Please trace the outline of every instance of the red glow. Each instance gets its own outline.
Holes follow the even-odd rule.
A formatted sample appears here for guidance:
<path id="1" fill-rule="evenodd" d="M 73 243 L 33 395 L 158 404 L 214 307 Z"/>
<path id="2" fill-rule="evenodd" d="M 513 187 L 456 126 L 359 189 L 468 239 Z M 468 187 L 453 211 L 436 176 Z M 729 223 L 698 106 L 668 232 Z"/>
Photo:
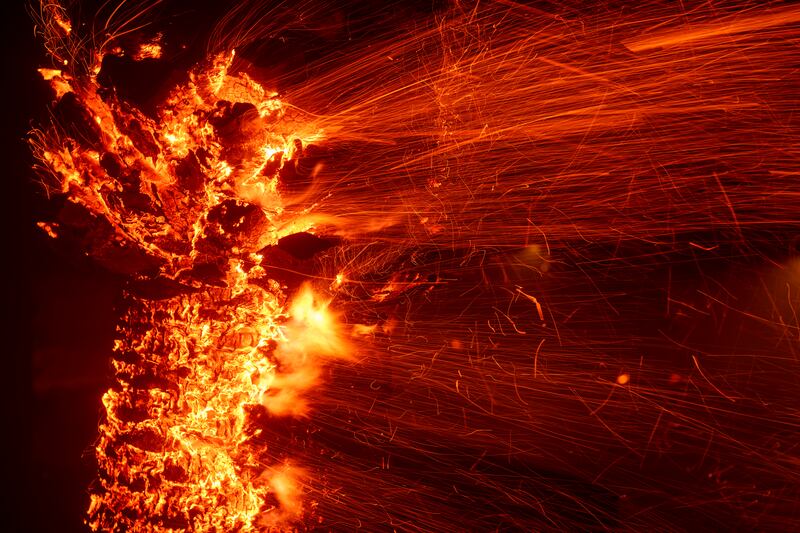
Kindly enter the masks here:
<path id="1" fill-rule="evenodd" d="M 176 68 L 192 41 L 161 27 L 155 6 L 99 12 L 106 24 L 99 34 L 58 4 L 43 4 L 36 25 L 52 62 L 38 70 L 53 92 L 53 121 L 32 132 L 29 140 L 48 191 L 68 207 L 39 227 L 129 280 L 113 358 L 116 383 L 103 397 L 105 413 L 96 447 L 100 481 L 91 496 L 88 523 L 95 530 L 188 531 L 265 531 L 298 529 L 432 531 L 465 530 L 717 529 L 790 530 L 798 524 L 796 426 L 800 288 L 796 241 L 800 168 L 797 77 L 799 8 L 737 0 L 720 5 L 655 1 L 619 7 L 502 1 L 408 9 L 408 16 L 322 2 L 288 8 L 242 3 L 217 20 L 194 65 Z M 139 87 L 131 72 L 166 69 L 160 91 Z"/>

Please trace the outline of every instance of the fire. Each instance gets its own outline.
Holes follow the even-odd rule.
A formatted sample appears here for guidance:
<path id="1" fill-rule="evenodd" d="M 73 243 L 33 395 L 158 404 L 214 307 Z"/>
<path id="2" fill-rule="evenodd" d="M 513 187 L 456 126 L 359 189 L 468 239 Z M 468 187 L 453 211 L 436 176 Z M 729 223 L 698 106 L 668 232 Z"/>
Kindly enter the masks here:
<path id="1" fill-rule="evenodd" d="M 309 285 L 304 285 L 290 304 L 288 313 L 290 318 L 281 328 L 281 342 L 274 353 L 281 370 L 273 378 L 270 388 L 263 396 L 263 404 L 270 413 L 280 416 L 288 415 L 303 416 L 308 414 L 309 408 L 306 399 L 307 393 L 317 385 L 320 379 L 321 362 L 330 358 L 349 358 L 352 350 L 342 333 L 336 318 L 328 308 L 330 302 L 320 301 Z"/>
<path id="2" fill-rule="evenodd" d="M 152 59 L 156 59 L 161 57 L 162 53 L 162 49 L 161 45 L 157 42 L 148 42 L 141 45 L 138 51 L 134 56 L 135 60 Z"/>
<path id="3" fill-rule="evenodd" d="M 289 341 L 284 346 L 307 356 L 312 353 L 316 357 L 347 357 L 348 351 L 335 315 L 329 309 L 330 301 L 321 301 L 314 293 L 310 286 L 304 285 L 290 306 L 291 322 L 283 329 Z"/>
<path id="4" fill-rule="evenodd" d="M 278 283 L 265 277 L 258 251 L 277 242 L 286 226 L 278 180 L 283 166 L 297 157 L 301 146 L 324 135 L 315 125 L 286 122 L 284 103 L 245 74 L 231 72 L 234 51 L 216 56 L 191 72 L 187 83 L 175 88 L 160 107 L 155 120 L 102 89 L 97 79 L 102 53 L 84 71 L 67 74 L 66 69 L 39 69 L 54 90 L 55 108 L 66 108 L 84 136 L 52 130 L 37 132 L 31 143 L 56 190 L 103 227 L 115 248 L 136 258 L 130 268 L 137 278 L 167 282 L 173 289 L 155 299 L 129 294 L 129 309 L 121 324 L 113 362 L 117 383 L 102 398 L 106 413 L 96 448 L 101 485 L 91 496 L 89 523 L 93 530 L 226 531 L 255 531 L 265 524 L 284 525 L 300 517 L 303 510 L 303 469 L 262 450 L 258 420 L 266 416 L 293 417 L 308 415 L 307 392 L 321 381 L 321 367 L 326 357 L 347 357 L 347 346 L 338 331 L 337 319 L 308 285 L 291 298 Z M 55 37 L 65 46 L 72 33 L 61 10 L 52 7 Z M 146 42 L 134 56 L 137 61 L 161 56 L 160 44 Z"/>
<path id="5" fill-rule="evenodd" d="M 789 435 L 796 413 L 797 275 L 772 249 L 797 250 L 785 235 L 797 230 L 798 128 L 796 6 L 759 6 L 740 0 L 720 6 L 647 1 L 634 10 L 591 7 L 550 13 L 524 3 L 500 0 L 488 3 L 456 1 L 399 29 L 372 15 L 345 16 L 328 2 L 278 9 L 240 2 L 219 20 L 196 64 L 177 73 L 162 92 L 138 100 L 113 79 L 113 67 L 165 65 L 182 56 L 168 34 L 147 27 L 156 1 L 137 11 L 120 2 L 91 36 L 58 3 L 41 3 L 37 26 L 52 63 L 38 71 L 52 90 L 52 120 L 31 134 L 30 143 L 48 193 L 63 203 L 56 220 L 38 224 L 52 238 L 65 239 L 129 281 L 113 354 L 114 383 L 101 398 L 104 412 L 95 449 L 99 470 L 88 511 L 88 526 L 97 531 L 289 531 L 320 526 L 333 530 L 500 530 L 685 529 L 702 515 L 711 530 L 734 515 L 753 530 L 787 525 L 798 457 Z M 782 271 L 762 279 L 764 303 L 720 273 L 736 261 Z M 316 40 L 301 61 L 256 62 L 262 39 L 282 53 L 298 43 L 292 31 Z M 360 26 L 363 43 L 349 34 Z"/>
<path id="6" fill-rule="evenodd" d="M 274 416 L 298 415 L 297 410 L 279 409 L 263 399 L 279 397 L 288 406 L 297 406 L 305 389 L 316 382 L 318 375 L 309 375 L 311 364 L 290 372 L 275 367 L 281 359 L 269 345 L 282 338 L 280 321 L 293 320 L 274 293 L 241 285 L 232 289 L 216 289 L 205 295 L 182 296 L 157 302 L 138 301 L 139 307 L 131 310 L 116 347 L 115 370 L 120 384 L 107 392 L 103 399 L 107 416 L 97 448 L 104 492 L 93 495 L 90 513 L 92 528 L 105 530 L 124 525 L 133 528 L 148 527 L 239 530 L 252 530 L 272 511 L 265 505 L 266 497 L 273 493 L 279 503 L 276 514 L 296 517 L 302 508 L 299 491 L 301 471 L 276 467 L 283 459 L 265 456 L 256 444 L 260 432 L 251 422 L 263 402 Z M 299 384 L 298 371 L 307 379 Z"/>

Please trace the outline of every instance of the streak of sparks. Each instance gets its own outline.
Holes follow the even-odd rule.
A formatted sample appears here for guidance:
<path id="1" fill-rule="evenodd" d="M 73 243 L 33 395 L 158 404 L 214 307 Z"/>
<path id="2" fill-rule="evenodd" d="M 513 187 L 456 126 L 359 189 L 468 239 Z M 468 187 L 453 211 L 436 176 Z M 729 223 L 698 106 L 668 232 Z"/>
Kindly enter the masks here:
<path id="1" fill-rule="evenodd" d="M 771 526 L 790 522 L 781 484 L 794 480 L 797 455 L 783 448 L 767 458 L 741 423 L 762 405 L 739 390 L 797 359 L 797 281 L 788 274 L 785 299 L 770 298 L 769 311 L 751 311 L 724 282 L 697 289 L 691 299 L 672 272 L 717 253 L 750 258 L 776 224 L 796 232 L 800 137 L 796 119 L 799 9 L 734 3 L 726 9 L 673 10 L 664 3 L 647 3 L 639 13 L 568 17 L 507 0 L 487 4 L 454 2 L 436 19 L 393 31 L 335 61 L 323 59 L 306 69 L 317 73 L 277 94 L 237 52 L 259 36 L 276 34 L 292 13 L 242 3 L 218 23 L 206 56 L 147 113 L 101 80 L 108 57 L 157 62 L 170 55 L 164 33 L 132 41 L 157 2 L 135 11 L 121 1 L 105 19 L 102 35 L 81 36 L 62 5 L 44 2 L 35 17 L 52 65 L 38 70 L 53 90 L 55 119 L 31 134 L 31 146 L 49 190 L 75 211 L 66 223 L 39 223 L 53 239 L 70 233 L 70 222 L 86 229 L 77 239 L 101 262 L 124 273 L 131 281 L 114 351 L 115 385 L 101 398 L 106 411 L 96 448 L 100 476 L 87 513 L 91 529 L 114 531 L 279 531 L 330 523 L 352 528 L 389 523 L 398 530 L 441 531 L 463 521 L 530 529 L 620 525 L 604 505 L 554 489 L 545 497 L 529 457 L 605 484 L 618 503 L 628 500 L 630 480 L 642 477 L 628 465 L 706 441 L 698 471 L 715 446 L 739 458 L 744 474 L 726 486 L 721 465 L 708 476 L 731 509 L 757 504 L 745 484 L 761 474 L 779 488 L 758 494 L 780 510 Z M 778 333 L 781 356 L 768 353 L 740 373 L 713 367 L 714 343 L 702 350 L 670 331 L 639 337 L 624 329 L 646 313 L 629 301 L 628 277 L 660 274 L 666 264 L 665 313 L 676 322 L 735 315 Z M 650 370 L 648 356 L 666 345 L 686 354 L 684 368 Z M 491 510 L 465 519 L 447 503 L 468 489 Z M 643 495 L 628 525 L 647 528 L 665 515 Z M 360 454 L 334 444 L 311 444 L 314 432 L 338 435 L 340 430 L 364 449 Z M 398 465 L 428 462 L 440 470 L 417 482 L 401 477 Z M 767 422 L 776 441 L 797 421 L 790 405 Z M 332 252 L 291 255 L 281 247 L 293 238 Z M 620 454 L 602 466 L 594 464 L 603 448 Z M 302 438 L 285 428 L 313 419 Z M 469 451 L 457 452 L 437 443 L 453 441 Z M 701 504 L 675 499 L 675 508 Z M 422 518 L 414 505 L 435 511 Z M 559 282 L 565 272 L 580 282 Z"/>

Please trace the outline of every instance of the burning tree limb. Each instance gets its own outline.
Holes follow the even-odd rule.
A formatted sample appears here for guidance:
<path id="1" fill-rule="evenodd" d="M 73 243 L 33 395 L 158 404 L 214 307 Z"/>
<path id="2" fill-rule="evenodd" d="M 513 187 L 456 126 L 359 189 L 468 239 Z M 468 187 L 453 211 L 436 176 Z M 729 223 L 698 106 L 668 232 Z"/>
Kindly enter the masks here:
<path id="1" fill-rule="evenodd" d="M 302 467 L 263 442 L 259 421 L 267 417 L 303 417 L 308 411 L 305 393 L 317 383 L 324 358 L 347 356 L 333 319 L 309 288 L 300 289 L 291 304 L 286 286 L 266 277 L 260 252 L 288 234 L 305 229 L 283 219 L 279 177 L 285 165 L 293 165 L 304 144 L 321 138 L 322 132 L 312 126 L 286 120 L 286 105 L 246 75 L 229 73 L 234 51 L 212 58 L 192 72 L 187 83 L 176 87 L 152 118 L 118 97 L 113 87 L 103 86 L 99 80 L 104 55 L 125 53 L 117 48 L 78 49 L 65 11 L 56 4 L 43 5 L 41 22 L 50 52 L 65 68 L 40 70 L 54 90 L 54 119 L 50 127 L 34 132 L 31 143 L 53 193 L 66 198 L 60 222 L 47 226 L 73 235 L 106 266 L 131 276 L 128 307 L 119 327 L 114 359 L 117 384 L 102 397 L 106 412 L 96 450 L 101 475 L 89 509 L 89 524 L 94 530 L 121 531 L 243 531 L 284 526 L 301 519 L 310 508 L 301 498 L 305 481 Z M 137 59 L 158 53 L 158 45 L 149 43 Z"/>

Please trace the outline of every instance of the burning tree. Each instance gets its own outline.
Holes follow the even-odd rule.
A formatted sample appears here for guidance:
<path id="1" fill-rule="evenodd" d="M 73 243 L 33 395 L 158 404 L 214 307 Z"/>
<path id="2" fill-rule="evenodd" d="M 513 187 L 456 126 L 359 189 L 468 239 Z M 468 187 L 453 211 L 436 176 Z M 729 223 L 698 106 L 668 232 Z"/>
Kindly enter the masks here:
<path id="1" fill-rule="evenodd" d="M 52 237 L 63 237 L 128 280 L 113 358 L 116 383 L 102 397 L 105 413 L 96 447 L 100 478 L 92 491 L 88 523 L 96 531 L 259 531 L 324 528 L 434 531 L 511 528 L 529 530 L 687 528 L 702 518 L 715 525 L 739 518 L 755 529 L 796 524 L 797 453 L 785 434 L 796 418 L 797 290 L 790 261 L 774 252 L 799 226 L 796 211 L 798 165 L 796 5 L 755 7 L 744 1 L 680 8 L 653 0 L 628 11 L 610 6 L 549 9 L 503 0 L 488 5 L 452 2 L 424 20 L 412 17 L 399 28 L 371 29 L 390 13 L 360 13 L 363 43 L 343 44 L 270 79 L 241 53 L 260 38 L 277 47 L 285 27 L 323 34 L 351 32 L 345 17 L 310 20 L 337 7 L 324 2 L 287 8 L 245 2 L 233 7 L 216 25 L 204 55 L 169 81 L 169 90 L 144 103 L 114 79 L 114 69 L 166 61 L 170 41 L 163 33 L 142 31 L 159 2 L 131 8 L 120 2 L 91 29 L 77 25 L 58 3 L 42 3 L 34 19 L 52 64 L 38 70 L 53 90 L 52 118 L 29 139 L 47 192 L 63 204 L 56 218 L 39 224 Z M 758 297 L 704 267 L 738 262 L 758 271 Z M 726 327 L 749 351 L 731 346 Z M 717 332 L 698 339 L 698 328 Z"/>

